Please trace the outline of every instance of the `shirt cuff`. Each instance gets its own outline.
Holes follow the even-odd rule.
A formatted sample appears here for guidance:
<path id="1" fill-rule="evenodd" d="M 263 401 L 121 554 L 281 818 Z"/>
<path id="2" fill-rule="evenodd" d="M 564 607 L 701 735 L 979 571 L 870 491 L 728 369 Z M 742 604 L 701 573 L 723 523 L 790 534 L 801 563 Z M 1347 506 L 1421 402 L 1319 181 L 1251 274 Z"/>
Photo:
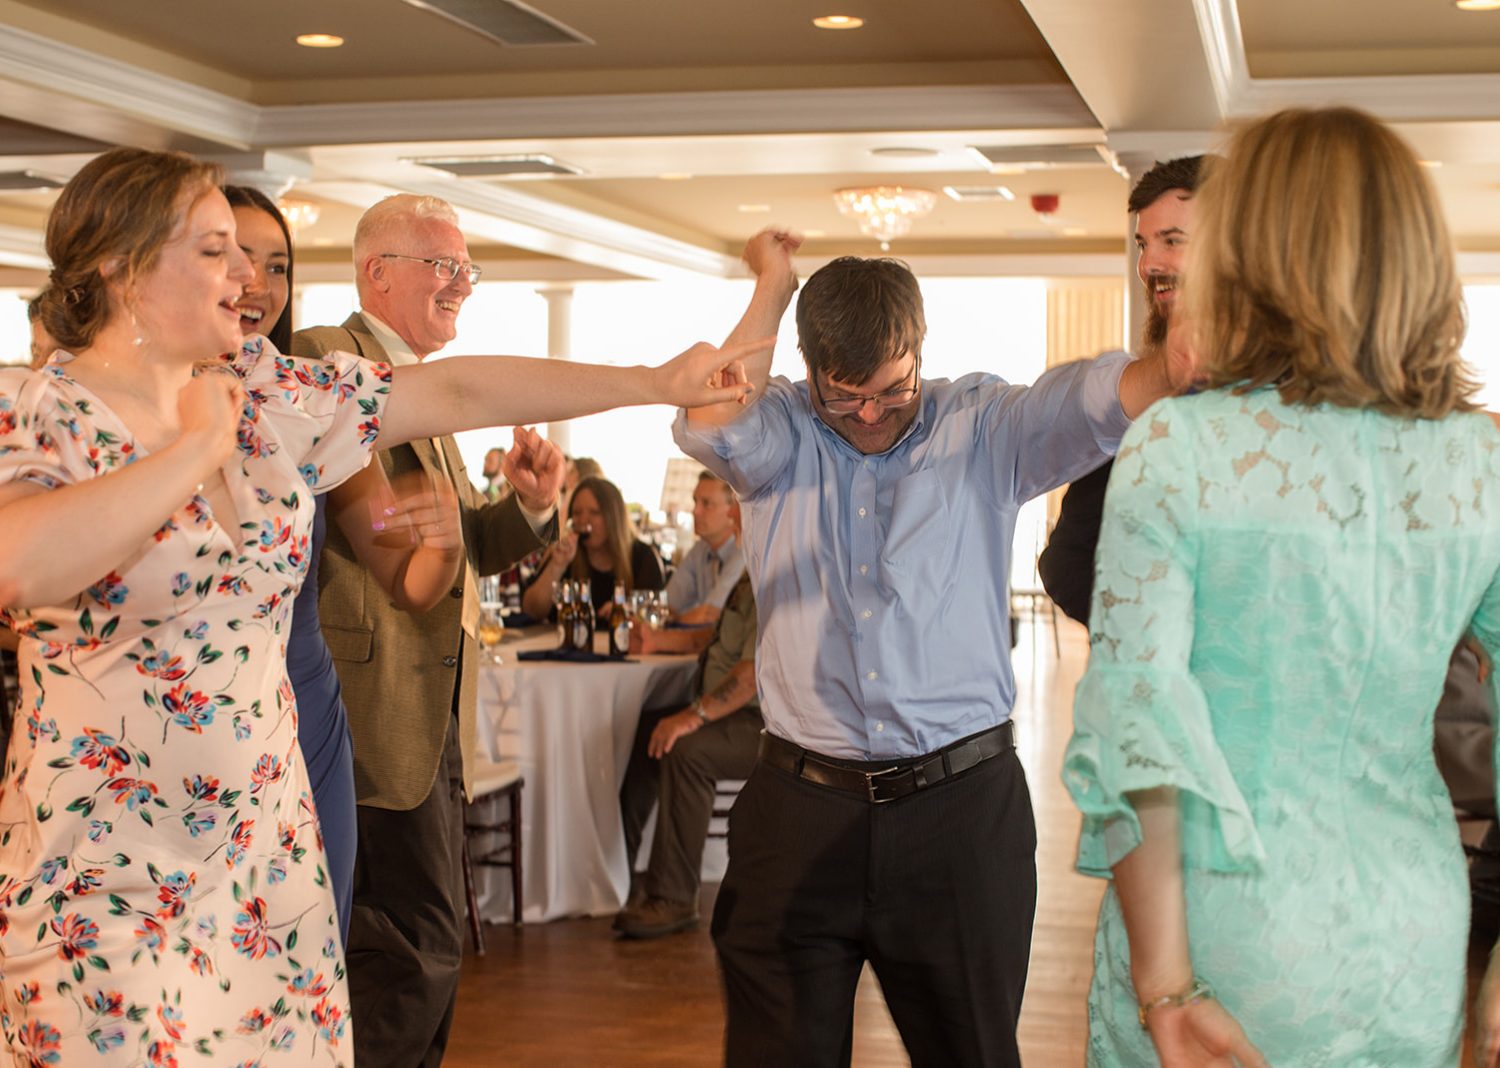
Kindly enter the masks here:
<path id="1" fill-rule="evenodd" d="M 555 504 L 544 512 L 534 512 L 527 508 L 518 494 L 516 503 L 519 509 L 533 530 L 539 537 L 545 534 L 552 523 L 553 518 L 557 511 L 557 505 Z"/>

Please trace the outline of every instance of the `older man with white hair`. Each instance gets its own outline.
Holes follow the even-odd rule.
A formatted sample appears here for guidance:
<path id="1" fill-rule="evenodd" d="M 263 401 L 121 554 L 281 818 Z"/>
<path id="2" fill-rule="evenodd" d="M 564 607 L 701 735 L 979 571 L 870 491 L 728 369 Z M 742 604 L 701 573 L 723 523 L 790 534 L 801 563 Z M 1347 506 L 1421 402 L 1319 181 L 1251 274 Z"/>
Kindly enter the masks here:
<path id="1" fill-rule="evenodd" d="M 420 616 L 393 608 L 334 523 L 330 525 L 320 567 L 320 615 L 347 706 L 354 753 L 359 839 L 350 930 L 346 932 L 356 1060 L 362 1067 L 440 1064 L 451 1022 L 463 949 L 462 796 L 471 779 L 475 743 L 477 575 L 499 572 L 543 544 L 541 535 L 551 535 L 564 466 L 560 449 L 519 427 L 503 473 L 517 492 L 493 504 L 473 487 L 452 437 L 413 442 L 378 454 L 391 476 L 419 471 L 453 485 L 461 510 L 467 564 L 450 597 Z M 453 208 L 437 198 L 400 195 L 371 206 L 357 225 L 353 248 L 360 308 L 339 327 L 313 327 L 295 334 L 292 349 L 296 355 L 321 356 L 338 349 L 396 365 L 418 363 L 455 338 L 459 312 L 478 278 Z"/>

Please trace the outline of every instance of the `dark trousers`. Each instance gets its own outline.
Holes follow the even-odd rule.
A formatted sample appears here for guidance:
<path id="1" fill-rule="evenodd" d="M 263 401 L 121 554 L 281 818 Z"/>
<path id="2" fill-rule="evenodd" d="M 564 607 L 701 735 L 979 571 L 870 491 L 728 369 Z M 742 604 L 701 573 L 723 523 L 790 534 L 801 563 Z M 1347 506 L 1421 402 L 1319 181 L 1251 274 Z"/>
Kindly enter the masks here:
<path id="1" fill-rule="evenodd" d="M 348 969 L 356 1063 L 363 1068 L 434 1068 L 441 1063 L 453 1015 L 463 950 L 465 903 L 462 874 L 462 763 L 456 716 L 452 717 L 433 789 L 417 808 L 402 812 L 359 806 L 352 917 L 348 937 Z"/>
<path id="2" fill-rule="evenodd" d="M 851 1063 L 854 992 L 865 960 L 870 961 L 915 1068 L 1020 1065 L 1015 1033 L 1025 984 L 1036 895 L 1035 829 L 1024 772 L 1011 750 L 942 783 L 881 805 L 815 785 L 760 762 L 736 802 L 729 828 L 729 867 L 717 899 L 712 930 L 721 965 L 727 1001 L 726 1065 L 828 1068 Z"/>
<path id="3" fill-rule="evenodd" d="M 756 709 L 740 709 L 676 740 L 671 751 L 661 760 L 651 757 L 648 750 L 651 735 L 660 720 L 678 710 L 643 711 L 620 796 L 630 868 L 633 874 L 646 819 L 659 799 L 660 805 L 650 860 L 643 886 L 647 895 L 689 905 L 697 901 L 703 853 L 712 817 L 718 779 L 746 779 L 755 767 L 763 720 Z"/>

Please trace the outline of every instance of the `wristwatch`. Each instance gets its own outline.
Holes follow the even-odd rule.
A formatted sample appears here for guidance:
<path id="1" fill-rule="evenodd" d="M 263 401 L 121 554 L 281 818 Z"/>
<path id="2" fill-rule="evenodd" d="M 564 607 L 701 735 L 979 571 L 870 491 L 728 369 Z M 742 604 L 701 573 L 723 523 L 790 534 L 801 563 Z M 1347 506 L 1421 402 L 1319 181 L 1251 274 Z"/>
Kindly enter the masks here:
<path id="1" fill-rule="evenodd" d="M 689 707 L 690 710 L 696 713 L 701 723 L 706 724 L 710 722 L 710 719 L 704 710 L 700 699 L 695 699 Z"/>

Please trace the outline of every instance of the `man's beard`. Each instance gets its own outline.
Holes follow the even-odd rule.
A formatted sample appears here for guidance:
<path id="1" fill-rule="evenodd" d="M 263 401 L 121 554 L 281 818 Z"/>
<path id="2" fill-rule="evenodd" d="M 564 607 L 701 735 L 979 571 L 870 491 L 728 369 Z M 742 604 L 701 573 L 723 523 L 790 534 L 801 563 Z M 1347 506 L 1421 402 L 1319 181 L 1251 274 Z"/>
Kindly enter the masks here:
<path id="1" fill-rule="evenodd" d="M 1159 348 L 1166 343 L 1169 326 L 1169 314 L 1163 304 L 1156 299 L 1153 287 L 1148 285 L 1146 289 L 1147 313 L 1142 332 L 1142 342 L 1144 350 Z"/>

